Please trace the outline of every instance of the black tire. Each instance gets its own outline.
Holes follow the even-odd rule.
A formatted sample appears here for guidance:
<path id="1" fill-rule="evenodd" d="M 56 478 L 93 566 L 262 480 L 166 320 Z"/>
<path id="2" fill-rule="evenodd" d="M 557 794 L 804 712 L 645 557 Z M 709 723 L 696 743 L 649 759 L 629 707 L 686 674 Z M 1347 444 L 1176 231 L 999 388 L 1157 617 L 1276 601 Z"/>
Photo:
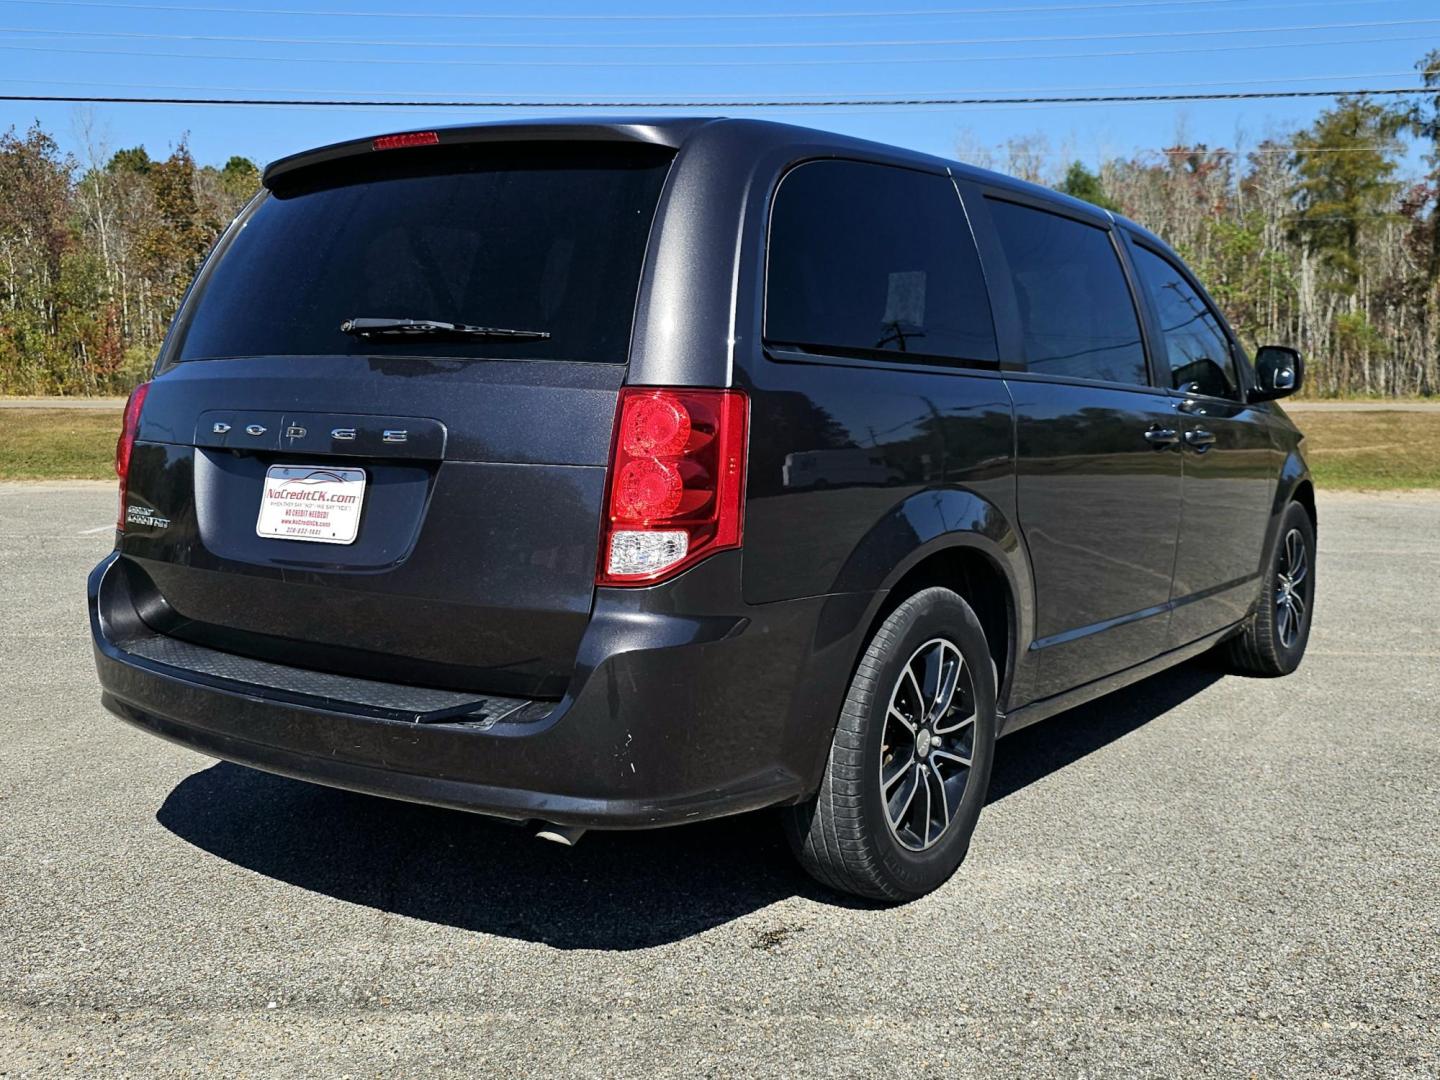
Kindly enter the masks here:
<path id="1" fill-rule="evenodd" d="M 1315 532 L 1310 517 L 1302 505 L 1291 502 L 1283 515 L 1269 554 L 1256 609 L 1240 633 L 1227 642 L 1228 658 L 1233 667 L 1244 673 L 1271 677 L 1289 674 L 1298 667 L 1304 655 L 1313 619 L 1315 587 Z M 1296 551 L 1302 553 L 1304 570 L 1298 581 L 1293 580 Z"/>
<path id="2" fill-rule="evenodd" d="M 786 834 L 801 864 L 820 882 L 836 890 L 883 901 L 898 902 L 920 897 L 946 882 L 964 858 L 987 793 L 996 737 L 996 675 L 980 623 L 966 601 L 949 590 L 932 586 L 904 600 L 878 627 L 862 656 L 841 711 L 821 787 L 813 800 L 785 811 Z M 945 671 L 958 670 L 948 711 L 935 707 L 944 697 Z M 882 799 L 882 767 L 894 778 L 891 802 Z M 912 809 L 898 813 L 900 825 L 891 825 L 891 812 L 902 804 Z M 928 701 L 931 670 L 936 672 L 934 701 Z M 915 661 L 918 679 L 909 681 L 905 670 Z M 925 797 L 923 821 L 919 802 L 922 780 Z M 910 804 L 902 797 L 913 782 Z M 923 827 L 925 848 L 916 850 Z M 968 749 L 969 766 L 959 765 Z M 890 713 L 893 696 L 899 716 Z M 911 705 L 918 701 L 928 718 Z M 973 722 L 961 715 L 973 711 Z"/>

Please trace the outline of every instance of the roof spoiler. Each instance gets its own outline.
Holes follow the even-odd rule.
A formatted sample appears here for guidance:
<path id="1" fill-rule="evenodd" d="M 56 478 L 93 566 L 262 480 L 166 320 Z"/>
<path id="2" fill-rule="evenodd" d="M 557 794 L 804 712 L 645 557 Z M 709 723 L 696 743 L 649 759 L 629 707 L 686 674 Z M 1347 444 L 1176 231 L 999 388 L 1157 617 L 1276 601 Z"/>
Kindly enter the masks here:
<path id="1" fill-rule="evenodd" d="M 364 155 L 390 149 L 494 142 L 539 141 L 626 142 L 641 143 L 676 148 L 697 128 L 711 121 L 705 118 L 592 121 L 580 122 L 569 120 L 494 123 L 430 128 L 390 133 L 336 143 L 281 158 L 269 164 L 263 172 L 262 184 L 271 189 L 277 179 L 301 169 L 347 157 Z"/>

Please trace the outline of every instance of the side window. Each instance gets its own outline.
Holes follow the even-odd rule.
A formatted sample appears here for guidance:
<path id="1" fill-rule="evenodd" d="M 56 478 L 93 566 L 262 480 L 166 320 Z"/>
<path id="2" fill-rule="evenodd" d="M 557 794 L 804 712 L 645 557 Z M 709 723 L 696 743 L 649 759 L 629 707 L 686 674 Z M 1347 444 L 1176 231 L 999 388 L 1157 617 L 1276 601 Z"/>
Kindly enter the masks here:
<path id="1" fill-rule="evenodd" d="M 1136 306 L 1109 234 L 1103 229 L 1045 211 L 995 199 L 988 203 L 1010 270 L 1022 323 L 1027 370 L 1052 375 L 1143 385 L 1149 380 Z"/>
<path id="2" fill-rule="evenodd" d="M 957 193 L 949 178 L 893 167 L 837 160 L 802 164 L 784 176 L 775 197 L 770 224 L 764 337 L 773 344 L 845 354 L 907 353 L 917 356 L 992 361 L 997 357 L 992 317 L 977 251 Z"/>
<path id="3" fill-rule="evenodd" d="M 1157 313 L 1168 353 L 1173 388 L 1188 392 L 1235 399 L 1240 397 L 1235 359 L 1228 339 L 1217 318 L 1204 300 L 1189 284 L 1177 268 L 1166 259 L 1144 247 L 1134 245 L 1136 271 Z"/>

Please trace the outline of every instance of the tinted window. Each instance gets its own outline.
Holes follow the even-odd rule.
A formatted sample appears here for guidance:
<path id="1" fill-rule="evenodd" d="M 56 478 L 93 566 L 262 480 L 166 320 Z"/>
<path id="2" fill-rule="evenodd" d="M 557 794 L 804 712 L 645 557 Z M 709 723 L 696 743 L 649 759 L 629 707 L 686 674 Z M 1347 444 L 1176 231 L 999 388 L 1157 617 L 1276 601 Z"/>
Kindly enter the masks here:
<path id="1" fill-rule="evenodd" d="M 1148 380 L 1144 350 L 1134 301 L 1107 231 L 1055 214 L 993 199 L 988 203 L 1009 265 L 1021 317 L 1027 368 L 1044 374 L 1144 385 Z"/>
<path id="2" fill-rule="evenodd" d="M 1136 271 L 1158 315 L 1168 354 L 1173 388 L 1220 397 L 1239 398 L 1238 383 L 1234 357 L 1228 340 L 1217 318 L 1203 299 L 1187 282 L 1181 272 L 1166 259 L 1145 248 L 1135 246 Z"/>
<path id="3" fill-rule="evenodd" d="M 811 349 L 866 353 L 879 351 L 952 358 L 995 360 L 996 348 L 989 304 L 974 242 L 953 184 L 948 178 L 896 168 L 850 162 L 816 162 L 797 167 L 784 177 L 775 199 L 770 229 L 765 332 L 771 342 Z"/>
<path id="4" fill-rule="evenodd" d="M 242 355 L 346 353 L 547 358 L 623 362 L 626 358 L 643 254 L 671 152 L 651 147 L 488 145 L 441 150 L 383 153 L 337 161 L 320 178 L 311 177 L 271 195 L 258 207 L 218 262 L 189 313 L 177 354 L 181 360 Z M 355 316 L 419 318 L 495 327 L 549 331 L 547 341 L 358 339 L 339 332 L 340 322 Z"/>

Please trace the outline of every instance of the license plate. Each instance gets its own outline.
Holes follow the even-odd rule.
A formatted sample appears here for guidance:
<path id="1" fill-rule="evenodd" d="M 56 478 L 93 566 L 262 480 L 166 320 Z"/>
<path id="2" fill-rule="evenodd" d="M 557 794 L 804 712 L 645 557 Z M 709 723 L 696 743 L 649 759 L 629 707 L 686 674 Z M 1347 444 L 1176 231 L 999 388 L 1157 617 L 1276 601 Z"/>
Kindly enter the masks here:
<path id="1" fill-rule="evenodd" d="M 335 544 L 350 544 L 356 539 L 367 474 L 362 469 L 274 465 L 266 473 L 256 530 L 258 536 Z"/>

